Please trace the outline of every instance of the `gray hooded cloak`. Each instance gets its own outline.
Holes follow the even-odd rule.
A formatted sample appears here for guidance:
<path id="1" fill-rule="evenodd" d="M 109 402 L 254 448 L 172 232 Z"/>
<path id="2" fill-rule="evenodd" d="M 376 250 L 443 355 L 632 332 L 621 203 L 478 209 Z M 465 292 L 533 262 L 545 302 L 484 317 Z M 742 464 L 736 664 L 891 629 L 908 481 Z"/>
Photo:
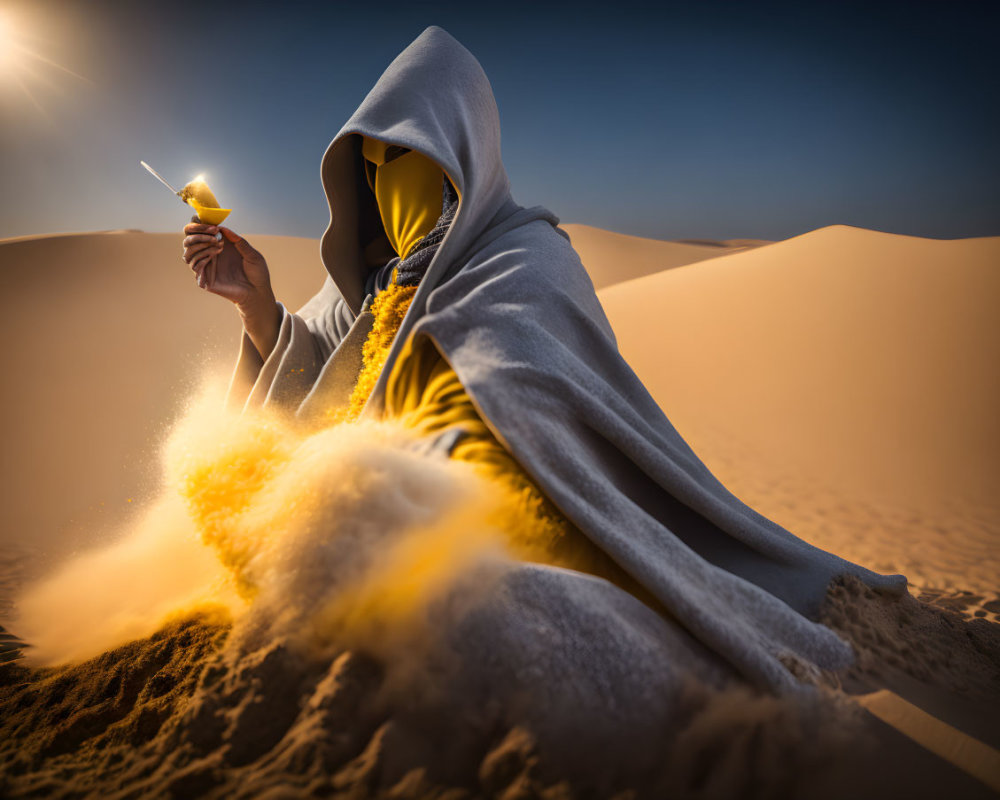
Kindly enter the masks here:
<path id="1" fill-rule="evenodd" d="M 501 159 L 499 114 L 489 82 L 477 60 L 443 29 L 429 26 L 390 65 L 326 150 L 320 169 L 332 216 L 320 250 L 329 275 L 318 294 L 293 315 L 284 309 L 277 346 L 263 361 L 245 334 L 228 401 L 235 406 L 277 405 L 307 419 L 332 404 L 346 404 L 362 363 L 361 348 L 373 320 L 363 288 L 370 267 L 364 256 L 374 225 L 360 155 L 361 135 L 419 151 L 440 164 L 461 197 L 457 215 L 417 290 L 363 415 L 377 418 L 383 413 L 386 381 L 408 336 L 429 336 L 449 362 L 497 439 L 569 520 L 662 604 L 677 625 L 755 684 L 779 691 L 801 686 L 787 665 L 794 662 L 834 669 L 851 663 L 851 648 L 828 628 L 813 621 L 832 577 L 851 573 L 882 592 L 905 593 L 905 577 L 879 575 L 806 543 L 742 503 L 715 478 L 677 432 L 617 350 L 615 336 L 579 258 L 554 214 L 541 207 L 524 208 L 514 201 Z M 624 599 L 598 600 L 610 594 L 626 595 L 603 580 L 565 570 L 531 566 L 514 583 L 538 585 L 580 577 L 579 585 L 560 589 L 562 601 L 608 608 L 611 616 Z M 631 639 L 657 637 L 658 623 L 618 616 L 605 629 L 642 630 Z M 648 650 L 662 655 L 668 635 Z M 563 635 L 573 619 L 562 614 Z"/>

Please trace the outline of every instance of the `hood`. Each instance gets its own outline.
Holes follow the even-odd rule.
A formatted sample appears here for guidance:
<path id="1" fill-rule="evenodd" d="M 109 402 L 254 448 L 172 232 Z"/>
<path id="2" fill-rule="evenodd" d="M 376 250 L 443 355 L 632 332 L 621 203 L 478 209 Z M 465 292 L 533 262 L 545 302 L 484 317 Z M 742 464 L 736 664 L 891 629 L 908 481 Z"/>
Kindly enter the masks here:
<path id="1" fill-rule="evenodd" d="M 854 574 L 875 589 L 904 595 L 907 581 L 901 576 L 882 576 L 814 547 L 742 503 L 701 462 L 623 358 L 591 280 L 553 214 L 540 207 L 523 209 L 512 201 L 501 160 L 497 110 L 488 82 L 474 57 L 440 28 L 428 28 L 395 60 L 328 149 L 322 168 L 333 220 L 323 242 L 323 257 L 332 277 L 308 305 L 308 315 L 284 315 L 278 344 L 264 364 L 246 333 L 236 374 L 249 395 L 245 403 L 290 407 L 298 414 L 348 401 L 363 360 L 363 347 L 375 318 L 369 310 L 346 320 L 344 300 L 360 307 L 364 238 L 370 234 L 371 193 L 361 166 L 362 135 L 416 150 L 440 165 L 461 195 L 457 214 L 411 300 L 361 417 L 378 419 L 386 409 L 387 384 L 402 350 L 419 337 L 428 337 L 454 371 L 485 425 L 565 517 L 652 595 L 689 632 L 759 685 L 782 691 L 799 690 L 798 675 L 815 675 L 814 667 L 837 669 L 851 662 L 852 649 L 831 630 L 808 618 L 817 615 L 833 577 Z"/>
<path id="2" fill-rule="evenodd" d="M 356 314 L 362 309 L 364 277 L 373 264 L 364 251 L 384 235 L 373 195 L 366 181 L 361 152 L 362 137 L 369 137 L 418 151 L 440 165 L 459 194 L 459 208 L 449 231 L 423 281 L 432 284 L 441 278 L 448 265 L 493 225 L 519 208 L 511 199 L 509 181 L 501 159 L 499 115 L 492 88 L 480 64 L 466 48 L 440 27 L 430 26 L 396 57 L 330 144 L 323 157 L 321 175 L 332 218 L 322 240 L 321 252 L 325 267 L 351 310 Z"/>

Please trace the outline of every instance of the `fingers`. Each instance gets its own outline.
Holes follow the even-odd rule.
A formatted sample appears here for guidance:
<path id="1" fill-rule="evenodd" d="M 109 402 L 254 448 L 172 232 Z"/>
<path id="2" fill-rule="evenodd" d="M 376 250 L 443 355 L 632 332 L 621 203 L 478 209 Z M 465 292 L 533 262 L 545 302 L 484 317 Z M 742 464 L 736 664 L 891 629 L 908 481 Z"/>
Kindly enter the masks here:
<path id="1" fill-rule="evenodd" d="M 191 261 L 200 255 L 209 253 L 216 255 L 222 251 L 223 245 L 210 237 L 208 241 L 204 241 L 191 244 L 185 246 L 182 257 L 186 262 L 191 263 Z M 189 239 L 185 239 L 186 244 Z"/>
<path id="2" fill-rule="evenodd" d="M 180 244 L 184 244 L 184 261 L 190 261 L 189 256 L 193 255 L 207 249 L 222 250 L 223 243 L 218 241 L 212 236 L 197 235 L 195 236 L 189 236 Z"/>
<path id="3" fill-rule="evenodd" d="M 201 242 L 212 243 L 219 243 L 221 234 L 212 235 L 210 234 L 193 234 L 187 236 L 182 242 L 183 246 L 188 247 Z"/>
<path id="4" fill-rule="evenodd" d="M 193 222 L 186 225 L 183 230 L 185 234 L 210 234 L 215 237 L 219 231 L 218 226 L 214 225 L 209 225 L 197 222 Z"/>
<path id="5" fill-rule="evenodd" d="M 212 276 L 214 280 L 215 254 L 210 255 L 203 255 L 195 259 L 191 264 L 191 268 L 195 275 L 197 284 L 201 288 L 206 288 L 208 284 L 208 276 L 205 272 L 210 265 L 212 268 Z"/>
<path id="6" fill-rule="evenodd" d="M 207 235 L 193 235 L 185 238 L 181 243 L 187 251 L 189 249 L 195 252 L 206 247 L 221 247 L 223 243 L 218 241 L 214 237 Z"/>

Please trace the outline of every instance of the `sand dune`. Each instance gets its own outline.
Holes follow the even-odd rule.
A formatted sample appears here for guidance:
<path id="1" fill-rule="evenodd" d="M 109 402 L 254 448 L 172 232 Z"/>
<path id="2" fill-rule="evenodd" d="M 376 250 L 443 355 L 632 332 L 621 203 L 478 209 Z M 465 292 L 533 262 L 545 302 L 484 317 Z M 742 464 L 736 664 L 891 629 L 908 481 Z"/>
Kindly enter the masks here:
<path id="1" fill-rule="evenodd" d="M 181 256 L 181 235 L 120 232 L 21 238 L 0 242 L 0 334 L 8 344 L 0 360 L 5 378 L 0 389 L 0 414 L 5 456 L 4 479 L 0 484 L 0 542 L 62 547 L 70 530 L 73 542 L 82 543 L 119 522 L 148 488 L 155 444 L 204 367 L 227 370 L 235 352 L 240 323 L 229 304 L 198 289 Z M 276 290 L 293 308 L 307 300 L 325 276 L 315 240 L 261 235 L 253 239 L 272 265 Z"/>
<path id="2" fill-rule="evenodd" d="M 110 533 L 148 491 L 155 472 L 155 445 L 203 370 L 226 372 L 234 359 L 240 325 L 228 302 L 198 290 L 180 255 L 181 234 L 155 234 L 130 231 L 20 237 L 0 241 L 0 334 L 18 347 L 8 348 L 0 359 L 5 375 L 19 376 L 0 387 L 0 417 L 8 467 L 0 489 L 0 544 L 30 544 L 60 551 L 70 542 L 74 547 Z M 729 252 L 726 246 L 655 242 L 578 225 L 566 226 L 599 286 Z M 317 240 L 250 234 L 247 238 L 268 258 L 277 297 L 292 309 L 300 306 L 319 288 L 325 275 Z"/>
<path id="3" fill-rule="evenodd" d="M 717 241 L 704 240 L 658 241 L 608 231 L 580 224 L 567 224 L 561 226 L 570 236 L 572 242 L 597 289 L 665 270 L 768 244 L 766 240 L 739 240 Z"/>
<path id="4" fill-rule="evenodd" d="M 994 411 L 1000 391 L 1000 343 L 996 302 L 1000 295 L 1000 237 L 938 242 L 835 225 L 765 247 L 622 283 L 599 292 L 625 356 L 678 429 L 727 486 L 748 503 L 810 541 L 883 571 L 903 571 L 917 584 L 943 591 L 966 589 L 978 596 L 978 603 L 995 601 L 1000 582 L 1000 419 Z"/>
<path id="5" fill-rule="evenodd" d="M 914 595 L 890 606 L 855 582 L 833 588 L 826 621 L 854 643 L 860 658 L 843 681 L 859 691 L 889 687 L 944 722 L 921 730 L 944 757 L 963 742 L 948 726 L 976 739 L 981 756 L 951 759 L 974 776 L 996 763 L 997 725 L 998 628 L 981 618 L 965 623 L 939 608 L 992 619 L 1000 610 L 1000 422 L 993 409 L 1000 390 L 1000 342 L 995 305 L 1000 294 L 1000 238 L 937 242 L 836 226 L 781 242 L 659 242 L 567 225 L 616 331 L 622 353 L 696 452 L 736 495 L 808 540 L 879 570 L 908 574 Z M 239 325 L 228 303 L 198 290 L 180 256 L 180 235 L 121 231 L 0 241 L 0 325 L 7 341 L 0 403 L 5 456 L 0 502 L 0 614 L 10 612 L 10 588 L 56 555 L 104 539 L 153 493 L 158 445 L 204 371 L 227 374 L 235 355 Z M 325 675 L 304 669 L 281 640 L 245 653 L 225 655 L 225 626 L 198 620 L 174 623 L 153 637 L 52 675 L 11 666 L 0 683 L 0 700 L 11 713 L 0 726 L 11 743 L 2 757 L 20 771 L 1 791 L 73 793 L 79 782 L 120 778 L 185 794 L 312 785 L 381 797 L 396 779 L 399 796 L 423 796 L 430 785 L 409 770 L 437 764 L 423 737 L 373 704 L 375 678 L 345 653 Z M 697 698 L 678 755 L 664 767 L 674 794 L 713 796 L 689 766 L 711 757 L 727 764 L 724 795 L 799 796 L 805 784 L 814 796 L 859 796 L 851 780 L 863 773 L 882 776 L 865 787 L 874 798 L 904 787 L 908 796 L 988 796 L 987 788 L 886 728 L 871 749 L 837 715 L 745 694 Z M 515 729 L 480 747 L 471 771 L 486 793 L 541 791 L 561 777 L 543 774 L 530 740 Z M 316 240 L 251 236 L 270 263 L 278 298 L 294 309 L 318 288 L 324 276 Z M 204 664 L 228 688 L 224 697 L 198 676 Z M 128 690 L 112 697 L 105 691 L 110 670 Z"/>
<path id="6" fill-rule="evenodd" d="M 837 226 L 750 250 L 646 240 L 573 224 L 567 226 L 617 332 L 621 350 L 676 426 L 721 479 L 742 498 L 804 537 L 884 570 L 908 571 L 916 582 L 943 592 L 966 589 L 991 600 L 998 583 L 1000 420 L 991 409 L 1000 393 L 1000 343 L 993 306 L 1000 287 L 1000 238 L 938 242 Z M 7 376 L 0 397 L 8 468 L 0 492 L 0 542 L 54 544 L 71 531 L 80 542 L 116 524 L 149 486 L 156 442 L 202 370 L 229 370 L 239 325 L 228 303 L 198 290 L 180 256 L 179 235 L 120 232 L 26 238 L 0 242 L 0 329 L 10 343 L 1 363 Z M 309 297 L 325 276 L 314 240 L 252 235 L 271 265 L 278 297 L 293 309 Z M 918 564 L 920 552 L 937 566 Z"/>
<path id="7" fill-rule="evenodd" d="M 882 570 L 900 570 L 939 594 L 968 589 L 979 606 L 996 598 L 1000 533 L 1000 418 L 992 411 L 1000 391 L 1000 345 L 994 305 L 1000 286 L 1000 239 L 927 240 L 836 226 L 766 246 L 732 252 L 727 247 L 658 242 L 570 224 L 567 228 L 593 277 L 626 357 L 682 434 L 735 494 L 804 537 Z M 1 360 L 6 379 L 0 392 L 7 469 L 0 491 L 0 543 L 31 543 L 84 542 L 117 524 L 149 487 L 156 444 L 203 368 L 226 373 L 233 359 L 239 325 L 228 303 L 198 290 L 180 257 L 179 235 L 114 232 L 0 241 L 0 329 L 10 343 Z M 293 309 L 309 297 L 324 277 L 315 240 L 251 236 L 270 262 L 278 297 Z"/>

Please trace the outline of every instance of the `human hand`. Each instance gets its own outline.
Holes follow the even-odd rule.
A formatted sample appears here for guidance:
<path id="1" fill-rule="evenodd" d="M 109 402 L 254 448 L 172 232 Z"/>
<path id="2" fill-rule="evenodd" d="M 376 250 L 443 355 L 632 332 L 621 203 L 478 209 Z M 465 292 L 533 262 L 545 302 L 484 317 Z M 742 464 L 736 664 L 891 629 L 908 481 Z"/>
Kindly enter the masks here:
<path id="1" fill-rule="evenodd" d="M 200 287 L 226 298 L 237 306 L 245 328 L 261 355 L 266 358 L 276 342 L 281 313 L 271 287 L 269 271 L 264 257 L 244 239 L 229 228 L 193 222 L 184 227 L 185 234 L 183 259 L 190 265 Z"/>
<path id="2" fill-rule="evenodd" d="M 270 306 L 275 301 L 265 258 L 244 239 L 229 228 L 193 222 L 184 227 L 185 234 L 183 258 L 190 266 L 200 287 L 226 298 L 245 312 Z"/>

